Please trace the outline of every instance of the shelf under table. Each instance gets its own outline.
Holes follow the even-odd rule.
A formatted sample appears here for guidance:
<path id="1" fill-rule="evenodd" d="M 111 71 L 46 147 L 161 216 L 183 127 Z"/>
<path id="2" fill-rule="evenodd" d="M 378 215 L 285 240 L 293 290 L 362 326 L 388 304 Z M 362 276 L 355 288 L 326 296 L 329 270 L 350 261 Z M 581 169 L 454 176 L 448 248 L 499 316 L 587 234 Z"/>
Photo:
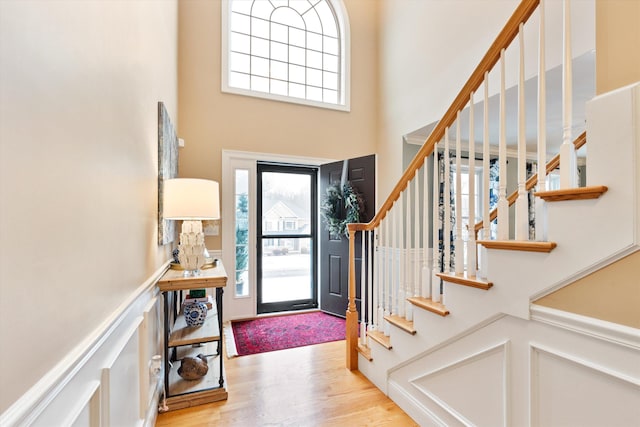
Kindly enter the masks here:
<path id="1" fill-rule="evenodd" d="M 211 342 L 195 347 L 190 346 L 184 347 L 177 348 L 177 360 L 173 362 L 169 374 L 169 386 L 167 402 L 171 410 L 189 407 L 203 403 L 227 399 L 227 392 L 224 386 L 220 386 L 219 381 L 221 376 L 220 369 L 219 357 L 223 357 L 222 352 L 222 348 L 220 348 L 220 355 L 215 355 L 218 351 L 218 345 L 222 343 Z M 208 363 L 208 372 L 203 378 L 196 380 L 186 380 L 179 376 L 177 371 L 181 364 L 180 359 L 186 356 L 195 357 L 199 354 L 208 355 L 207 359 Z"/>
<path id="2" fill-rule="evenodd" d="M 188 326 L 182 313 L 177 317 L 170 335 L 168 345 L 171 347 L 208 342 L 220 340 L 220 329 L 218 323 L 216 308 L 207 311 L 207 317 L 204 324 L 196 327 Z"/>

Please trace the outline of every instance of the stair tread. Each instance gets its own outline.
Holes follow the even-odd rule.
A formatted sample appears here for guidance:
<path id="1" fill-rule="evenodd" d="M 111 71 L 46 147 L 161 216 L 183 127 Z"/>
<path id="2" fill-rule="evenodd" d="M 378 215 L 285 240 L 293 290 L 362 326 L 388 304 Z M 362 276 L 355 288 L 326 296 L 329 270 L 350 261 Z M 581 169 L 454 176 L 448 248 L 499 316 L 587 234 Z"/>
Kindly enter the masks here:
<path id="1" fill-rule="evenodd" d="M 357 349 L 358 353 L 362 354 L 368 361 L 372 361 L 373 359 L 371 355 L 371 350 L 368 346 L 358 343 Z"/>
<path id="2" fill-rule="evenodd" d="M 389 336 L 385 336 L 383 332 L 381 331 L 368 331 L 367 334 L 372 340 L 380 344 L 384 347 L 390 350 L 392 347 Z"/>
<path id="3" fill-rule="evenodd" d="M 413 335 L 417 332 L 413 327 L 413 322 L 406 319 L 400 316 L 396 315 L 387 315 L 383 318 L 390 323 L 398 327 L 408 333 Z"/>
<path id="4" fill-rule="evenodd" d="M 469 277 L 466 272 L 461 275 L 453 273 L 437 273 L 436 275 L 444 280 L 448 282 L 477 288 L 487 290 L 493 287 L 493 283 L 488 281 L 483 280 L 476 277 Z"/>
<path id="5" fill-rule="evenodd" d="M 536 252 L 550 252 L 558 246 L 555 242 L 537 241 L 504 240 L 478 240 L 477 243 L 484 246 L 489 249 L 514 250 Z"/>
<path id="6" fill-rule="evenodd" d="M 581 187 L 548 191 L 536 192 L 534 195 L 543 199 L 548 202 L 572 200 L 581 200 L 598 198 L 608 190 L 608 186 L 591 186 L 587 187 Z"/>
<path id="7" fill-rule="evenodd" d="M 444 317 L 450 314 L 449 310 L 441 303 L 435 302 L 430 298 L 418 297 L 411 297 L 407 299 L 411 304 L 436 314 L 438 314 Z"/>

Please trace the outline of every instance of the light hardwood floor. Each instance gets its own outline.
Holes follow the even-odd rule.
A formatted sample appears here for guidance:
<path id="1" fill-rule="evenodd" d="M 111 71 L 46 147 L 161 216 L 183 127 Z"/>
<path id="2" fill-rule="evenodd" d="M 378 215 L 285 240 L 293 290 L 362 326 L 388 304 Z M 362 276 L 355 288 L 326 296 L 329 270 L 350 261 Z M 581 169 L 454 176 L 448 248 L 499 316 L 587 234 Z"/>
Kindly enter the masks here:
<path id="1" fill-rule="evenodd" d="M 415 422 L 362 375 L 358 372 L 350 372 L 345 367 L 345 341 L 338 341 L 329 343 L 234 358 L 225 360 L 229 394 L 228 400 L 170 412 L 159 414 L 156 426 L 239 426 L 243 427 L 278 426 L 418 426 Z"/>

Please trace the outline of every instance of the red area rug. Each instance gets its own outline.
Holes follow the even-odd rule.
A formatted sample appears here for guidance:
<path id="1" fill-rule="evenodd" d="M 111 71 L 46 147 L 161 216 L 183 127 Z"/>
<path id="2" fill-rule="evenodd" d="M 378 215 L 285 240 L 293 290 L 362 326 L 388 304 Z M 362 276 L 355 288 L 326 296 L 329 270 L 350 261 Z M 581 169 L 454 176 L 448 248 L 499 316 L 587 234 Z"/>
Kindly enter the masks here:
<path id="1" fill-rule="evenodd" d="M 345 339 L 345 320 L 322 312 L 312 312 L 300 314 L 261 318 L 253 320 L 232 322 L 233 333 L 238 355 L 240 356 L 285 349 Z"/>

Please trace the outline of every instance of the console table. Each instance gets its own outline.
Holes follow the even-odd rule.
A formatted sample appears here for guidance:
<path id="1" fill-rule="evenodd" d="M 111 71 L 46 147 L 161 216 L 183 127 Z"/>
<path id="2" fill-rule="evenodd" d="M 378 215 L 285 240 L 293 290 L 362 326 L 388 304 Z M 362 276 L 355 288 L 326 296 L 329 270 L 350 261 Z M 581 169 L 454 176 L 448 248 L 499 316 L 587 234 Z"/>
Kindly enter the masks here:
<path id="1" fill-rule="evenodd" d="M 159 288 L 163 295 L 164 309 L 164 380 L 166 399 L 169 410 L 174 410 L 216 401 L 227 399 L 228 394 L 225 388 L 222 343 L 222 301 L 223 289 L 226 285 L 227 275 L 220 260 L 216 260 L 213 267 L 201 270 L 198 276 L 184 277 L 183 271 L 168 269 L 158 282 Z M 198 327 L 191 327 L 187 325 L 181 309 L 182 303 L 185 296 L 184 292 L 192 289 L 202 289 L 213 290 L 215 295 L 213 307 L 208 311 L 205 323 Z M 197 380 L 186 380 L 179 376 L 177 371 L 183 358 L 187 356 L 194 357 L 201 353 L 207 357 L 208 371 L 204 377 Z"/>

